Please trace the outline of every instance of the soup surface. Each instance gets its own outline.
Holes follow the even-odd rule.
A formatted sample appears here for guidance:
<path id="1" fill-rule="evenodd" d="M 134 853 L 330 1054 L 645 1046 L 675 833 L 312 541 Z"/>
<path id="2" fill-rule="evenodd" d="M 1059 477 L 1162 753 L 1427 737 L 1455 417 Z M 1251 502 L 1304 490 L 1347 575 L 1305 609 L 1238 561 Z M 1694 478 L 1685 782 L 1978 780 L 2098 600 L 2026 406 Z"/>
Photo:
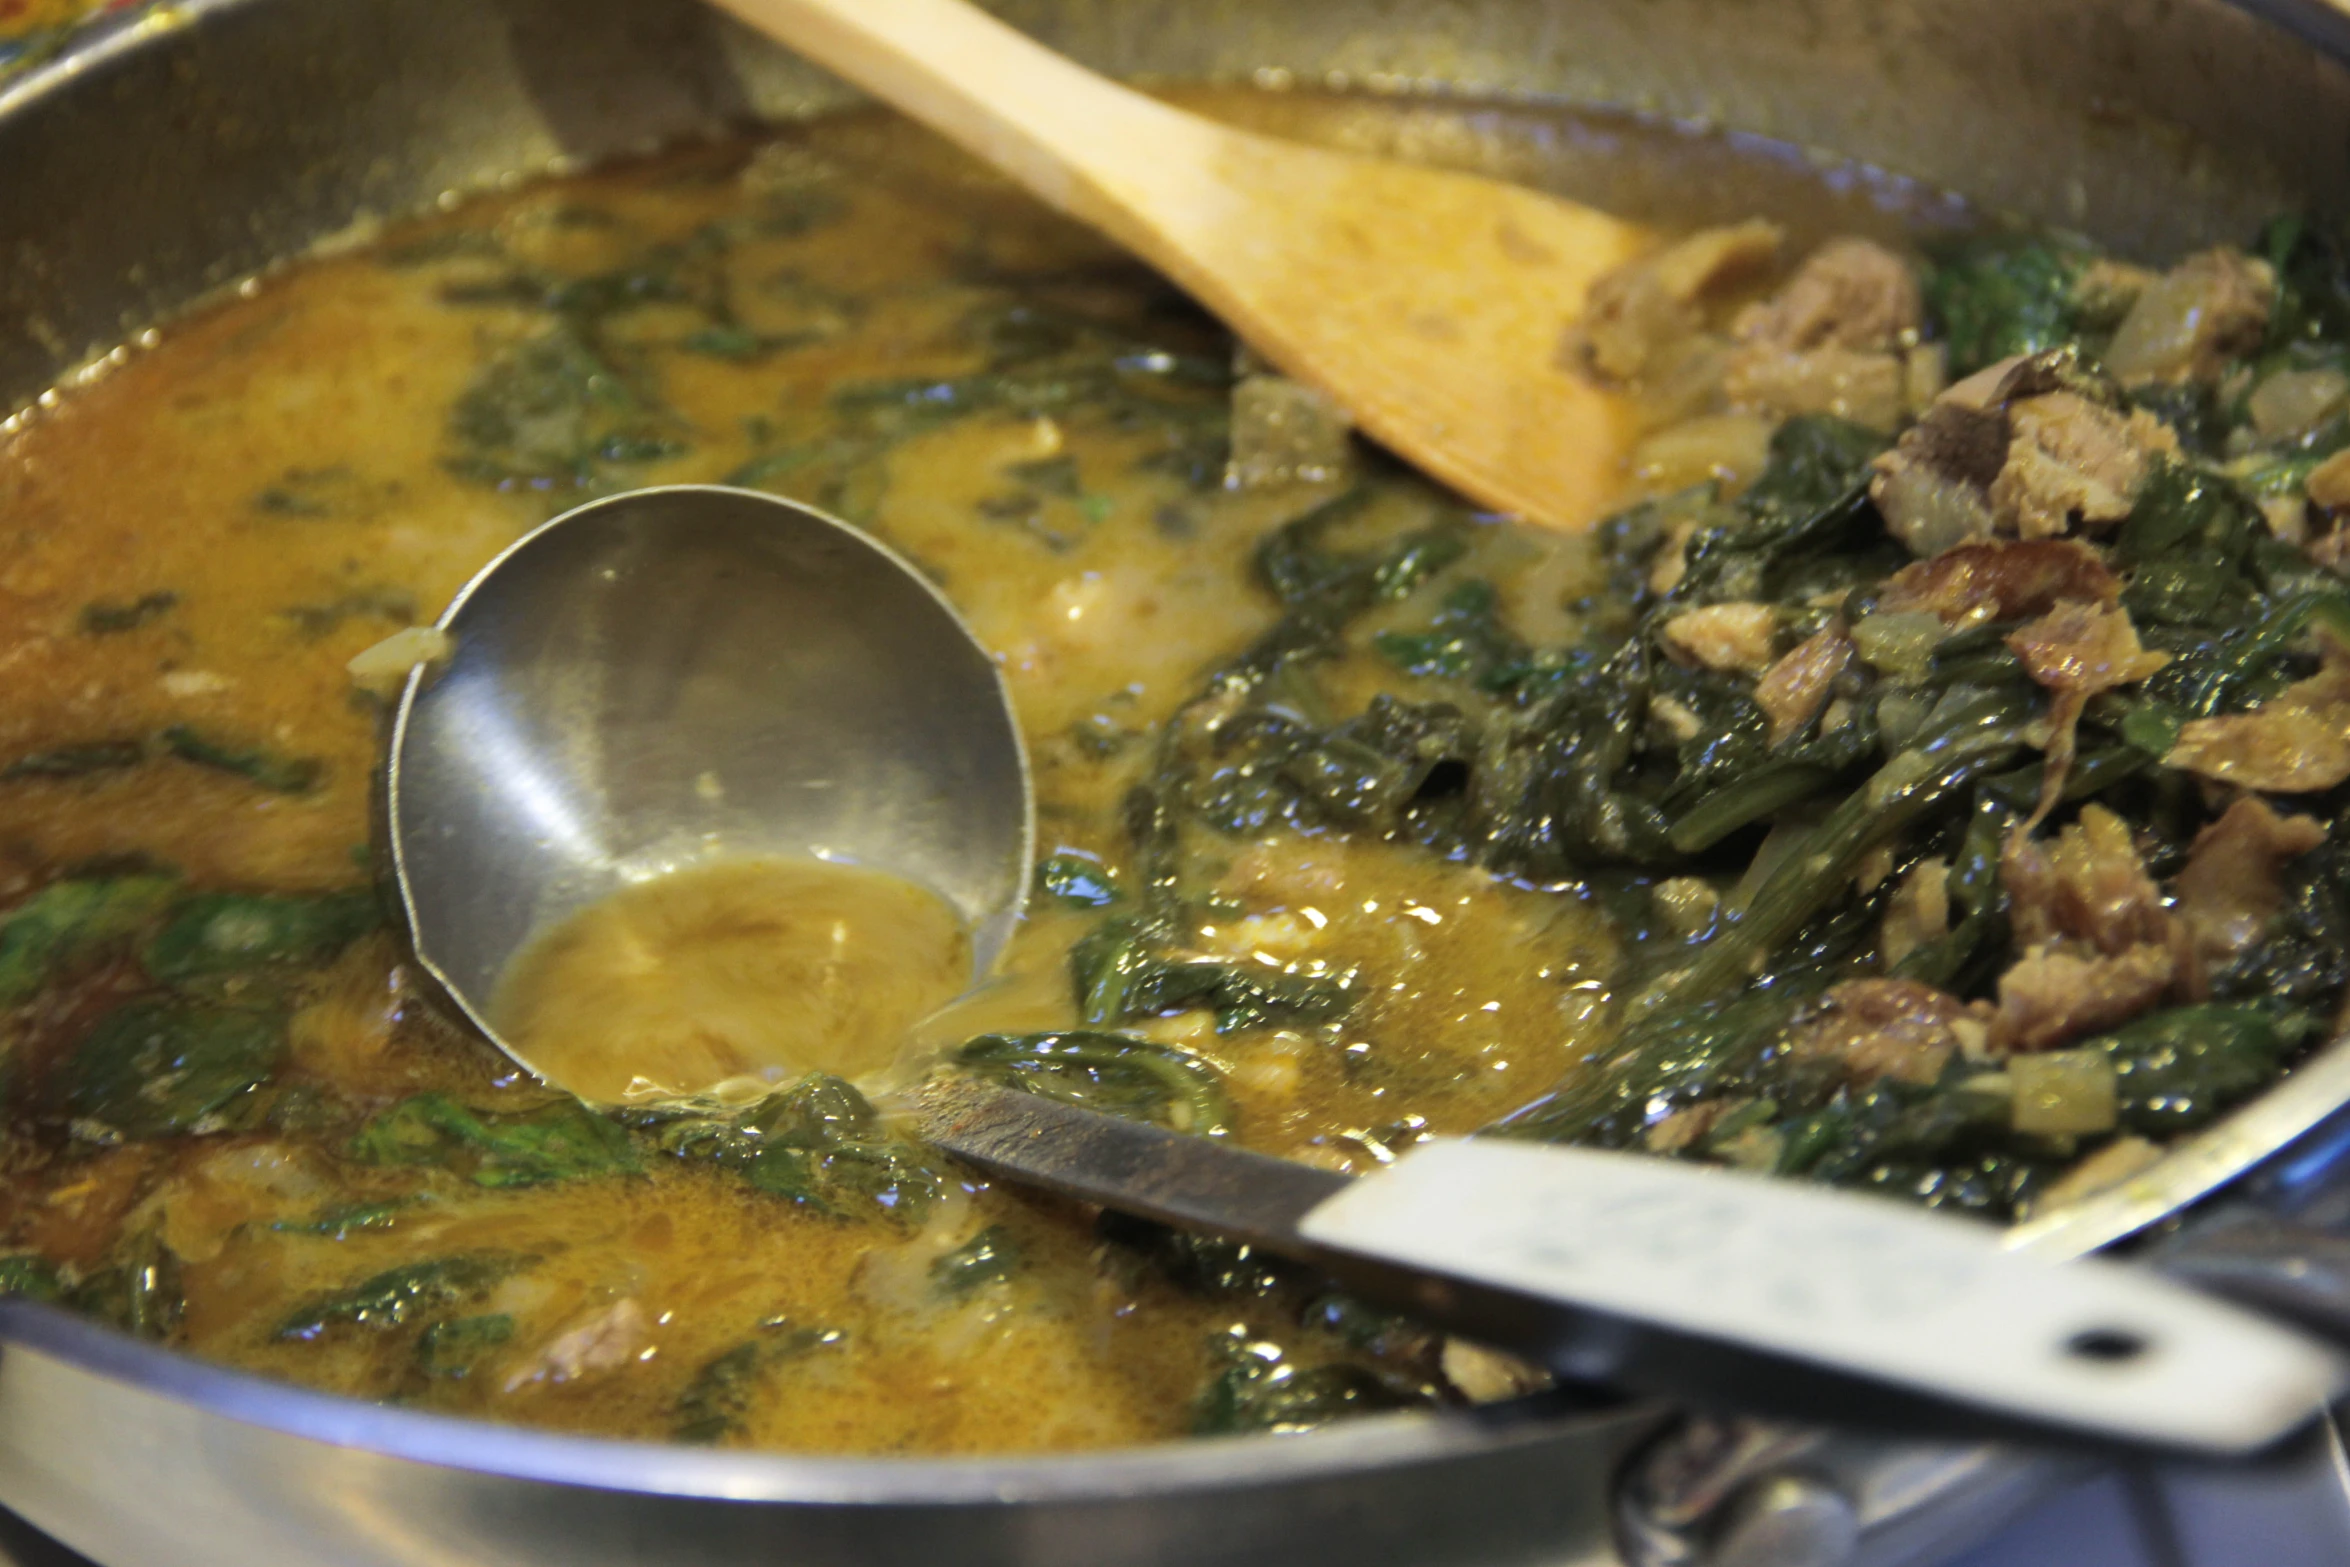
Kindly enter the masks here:
<path id="1" fill-rule="evenodd" d="M 228 1363 L 359 1395 L 579 1430 L 812 1450 L 901 1453 L 1063 1449 L 1306 1425 L 1358 1411 L 1505 1396 L 1534 1378 L 1251 1255 L 978 1183 L 899 1131 L 889 1092 L 930 1061 L 1347 1171 L 1489 1125 L 1846 1181 L 2003 1216 L 2123 1173 L 2278 1074 L 2336 1006 L 2350 921 L 2323 823 L 2350 764 L 2333 653 L 2332 469 L 2350 390 L 2311 235 L 2150 273 L 2039 239 L 1990 239 L 1926 270 L 1906 247 L 1950 238 L 1964 212 L 1897 185 L 1605 120 L 1291 96 L 1203 95 L 1209 108 L 1276 129 L 1547 180 L 1656 226 L 1659 249 L 1596 293 L 1571 353 L 1621 396 L 1621 442 L 1583 455 L 1634 504 L 1592 535 L 1566 538 L 1478 515 L 1361 445 L 1164 285 L 894 121 L 861 115 L 484 198 L 259 282 L 10 426 L 0 449 L 0 989 L 8 1046 L 4 1281 Z M 646 1095 L 603 1113 L 543 1087 L 422 1003 L 370 891 L 366 809 L 377 712 L 345 664 L 420 619 L 519 532 L 597 493 L 680 480 L 759 486 L 825 506 L 922 564 L 1001 659 L 1035 762 L 1043 853 L 1030 914 L 993 984 L 937 1013 L 964 950 L 912 888 L 795 885 L 777 864 L 697 871 L 547 935 L 499 1004 L 554 1074 L 620 1101 L 652 1052 L 760 1082 L 724 1099 Z M 631 964 L 688 969 L 697 1031 L 629 1000 Z M 799 1025 L 853 1031 L 860 1047 L 811 1076 Z"/>

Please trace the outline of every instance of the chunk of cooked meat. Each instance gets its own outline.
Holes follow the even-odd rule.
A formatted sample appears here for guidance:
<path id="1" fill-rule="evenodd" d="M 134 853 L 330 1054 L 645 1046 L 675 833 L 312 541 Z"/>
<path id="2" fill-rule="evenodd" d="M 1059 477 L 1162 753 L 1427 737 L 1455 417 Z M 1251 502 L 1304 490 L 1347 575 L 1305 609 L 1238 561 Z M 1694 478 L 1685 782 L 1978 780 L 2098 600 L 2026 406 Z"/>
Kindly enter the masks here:
<path id="1" fill-rule="evenodd" d="M 1751 602 L 1733 602 L 1693 608 L 1674 615 L 1661 630 L 1668 651 L 1687 662 L 1718 671 L 1761 672 L 1773 662 L 1778 613 L 1771 605 Z"/>
<path id="2" fill-rule="evenodd" d="M 2178 740 L 2164 758 L 2165 765 L 2240 788 L 2293 794 L 2330 788 L 2350 778 L 2350 659 L 2329 648 L 2326 665 L 2318 674 L 2293 685 L 2249 712 L 2190 721 L 2182 725 Z"/>
<path id="3" fill-rule="evenodd" d="M 1923 317 L 1921 290 L 1911 265 L 1896 253 L 1863 238 L 1838 238 L 1819 246 L 1769 299 L 1742 312 L 1732 329 L 1741 342 L 1772 350 L 1805 352 L 1822 349 L 1890 350 L 1921 326 Z"/>
<path id="4" fill-rule="evenodd" d="M 1996 1053 L 2045 1050 L 2117 1025 L 2148 1009 L 2169 990 L 2176 975 L 2177 960 L 2171 945 L 2147 943 L 2111 955 L 2052 947 L 2029 952 L 2003 974 L 1998 984 L 1999 1000 L 1990 1031 L 1990 1045 Z"/>
<path id="5" fill-rule="evenodd" d="M 1986 1023 L 1990 1010 L 1981 1003 L 1971 1004 L 1917 980 L 1865 979 L 1836 984 L 1790 1031 L 1785 1047 L 1791 1059 L 1833 1062 L 1855 1083 L 1864 1085 L 1885 1078 L 1916 1084 L 1933 1083 L 1961 1041 L 1957 1026 Z"/>
<path id="6" fill-rule="evenodd" d="M 2092 548 L 2072 540 L 1986 541 L 1963 544 L 1895 572 L 1880 589 L 1877 608 L 1888 613 L 1924 612 L 1954 627 L 2043 615 L 2061 603 L 2103 604 L 2118 600 L 2122 583 Z"/>
<path id="7" fill-rule="evenodd" d="M 2021 826 L 2010 831 L 2002 848 L 2001 869 L 2017 946 L 2034 947 L 2062 941 L 2081 942 L 2109 956 L 2146 943 L 2167 945 L 2171 940 L 2170 919 L 2160 890 L 2151 879 L 2123 820 L 2105 807 L 2090 804 L 2075 823 L 2049 841 L 2034 840 Z"/>
<path id="8" fill-rule="evenodd" d="M 1700 232 L 1607 273 L 1591 285 L 1581 318 L 1568 333 L 1567 358 L 1603 381 L 1619 384 L 1637 379 L 1666 351 L 1703 330 L 1708 297 L 1759 272 L 1775 261 L 1784 233 L 1778 226 L 1758 219 Z"/>
<path id="9" fill-rule="evenodd" d="M 1669 593 L 1680 584 L 1687 571 L 1687 548 L 1700 529 L 1696 518 L 1684 517 L 1671 522 L 1649 565 L 1646 583 L 1650 592 L 1660 597 Z"/>
<path id="10" fill-rule="evenodd" d="M 2126 384 L 2215 380 L 2230 360 L 2256 351 L 2262 342 L 2276 294 L 2276 276 L 2269 264 L 2230 247 L 2193 254 L 2143 288 L 2120 324 L 2103 358 L 2109 371 Z"/>
<path id="11" fill-rule="evenodd" d="M 1770 665 L 1757 683 L 1754 698 L 1769 720 L 1769 743 L 1775 747 L 1805 729 L 1826 704 L 1834 681 L 1846 670 L 1855 650 L 1840 620 L 1819 631 Z"/>
<path id="12" fill-rule="evenodd" d="M 2001 360 L 1949 388 L 1932 402 L 1891 451 L 1877 458 L 1870 492 L 1890 531 L 1916 554 L 1928 556 L 1969 540 L 1996 536 L 2053 537 L 2079 527 L 2103 527 L 2124 518 L 2155 461 L 2178 449 L 2174 432 L 2144 411 L 2118 409 L 2101 400 L 2109 392 L 2062 352 Z"/>
<path id="13" fill-rule="evenodd" d="M 2079 526 L 2104 527 L 2126 518 L 2157 456 L 2175 453 L 2178 441 L 2167 425 L 2141 410 L 2122 414 L 2066 390 L 2018 401 L 2008 409 L 2009 435 L 2004 464 L 1990 486 L 1989 497 L 1996 529 L 2026 538 L 2054 537 Z"/>
<path id="14" fill-rule="evenodd" d="M 1772 297 L 1743 311 L 1732 328 L 1738 341 L 1724 369 L 1723 390 L 1733 404 L 1783 417 L 1811 413 L 1833 414 L 1881 430 L 1894 430 L 1912 410 L 1917 379 L 1904 351 L 1923 320 L 1920 290 L 1911 266 L 1895 253 L 1866 240 L 1840 239 L 1821 246 Z"/>
<path id="15" fill-rule="evenodd" d="M 1920 861 L 1901 879 L 1888 899 L 1880 926 L 1880 959 L 1887 968 L 1896 967 L 1917 950 L 1947 935 L 1951 928 L 1947 861 L 1935 856 Z"/>
<path id="16" fill-rule="evenodd" d="M 2187 863 L 2175 879 L 2176 916 L 2189 932 L 2197 955 L 2208 962 L 2224 962 L 2256 943 L 2285 902 L 2279 874 L 2286 863 L 2325 842 L 2326 825 L 2309 815 L 2280 815 L 2256 795 L 2239 798 L 2220 818 L 2203 828 L 2190 847 Z"/>

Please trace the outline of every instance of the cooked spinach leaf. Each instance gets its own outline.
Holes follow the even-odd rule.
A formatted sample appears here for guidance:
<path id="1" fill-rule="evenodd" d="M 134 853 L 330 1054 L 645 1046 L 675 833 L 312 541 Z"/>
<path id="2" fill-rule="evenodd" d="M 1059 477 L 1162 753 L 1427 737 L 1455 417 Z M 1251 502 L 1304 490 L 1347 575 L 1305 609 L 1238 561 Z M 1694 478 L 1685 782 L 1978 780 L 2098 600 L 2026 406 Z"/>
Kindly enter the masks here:
<path id="1" fill-rule="evenodd" d="M 1925 281 L 1928 313 L 1948 347 L 1951 374 L 1961 377 L 2000 359 L 2065 346 L 2076 334 L 2075 286 L 2087 259 L 2078 252 L 2039 240 L 1997 239 L 1967 245 L 1935 264 Z"/>
<path id="2" fill-rule="evenodd" d="M 524 1264 L 522 1259 L 502 1253 L 473 1253 L 413 1261 L 373 1274 L 344 1289 L 317 1296 L 294 1308 L 278 1325 L 273 1336 L 279 1340 L 315 1341 L 337 1326 L 349 1326 L 382 1333 L 446 1314 L 451 1308 L 479 1299 Z"/>
<path id="3" fill-rule="evenodd" d="M 373 892 L 355 891 L 323 896 L 260 895 L 221 893 L 201 895 L 182 902 L 145 946 L 141 961 L 154 977 L 171 982 L 274 965 L 313 965 L 321 963 L 381 922 Z"/>
<path id="4" fill-rule="evenodd" d="M 56 1301 L 62 1297 L 64 1286 L 57 1266 L 37 1253 L 21 1252 L 0 1256 L 0 1296 L 10 1296 L 41 1301 Z"/>
<path id="5" fill-rule="evenodd" d="M 755 1335 L 703 1364 L 678 1398 L 671 1427 L 674 1440 L 699 1444 L 716 1443 L 737 1432 L 755 1405 L 763 1378 L 775 1366 L 843 1343 L 847 1337 L 841 1330 L 799 1324 L 787 1316 L 777 1316 L 761 1324 Z"/>
<path id="6" fill-rule="evenodd" d="M 158 874 L 67 879 L 52 884 L 0 920 L 0 1006 L 12 1006 L 29 998 L 62 969 L 78 962 L 105 943 L 129 936 L 161 910 L 178 890 L 176 879 Z"/>
<path id="7" fill-rule="evenodd" d="M 1096 856 L 1079 851 L 1065 849 L 1038 861 L 1033 884 L 1037 893 L 1072 908 L 1102 908 L 1118 901 L 1119 893 L 1114 872 Z"/>
<path id="8" fill-rule="evenodd" d="M 74 1285 L 64 1296 L 65 1304 L 134 1336 L 155 1340 L 169 1339 L 185 1314 L 185 1300 L 179 1260 L 152 1226 L 132 1233 L 116 1243 L 107 1262 Z"/>
<path id="9" fill-rule="evenodd" d="M 72 1116 L 120 1137 L 141 1138 L 205 1131 L 221 1123 L 238 1101 L 271 1078 L 285 1054 L 287 1025 L 281 1013 L 243 1010 L 182 1001 L 142 1000 L 124 1005 L 103 1017 L 63 1066 L 63 1105 Z"/>
<path id="10" fill-rule="evenodd" d="M 37 778 L 66 779 L 87 777 L 137 766 L 147 758 L 147 748 L 141 740 L 112 740 L 80 743 L 29 753 L 0 769 L 0 781 Z"/>
<path id="11" fill-rule="evenodd" d="M 923 1149 L 886 1129 L 870 1103 L 847 1081 L 824 1074 L 812 1074 L 755 1102 L 732 1108 L 690 1102 L 625 1111 L 622 1116 L 661 1152 L 680 1159 L 706 1161 L 741 1178 L 754 1189 L 819 1214 L 918 1221 L 937 1193 L 940 1178 Z"/>
<path id="12" fill-rule="evenodd" d="M 934 1291 L 949 1298 L 965 1296 L 987 1285 L 1007 1282 L 1021 1266 L 1021 1249 L 1002 1226 L 988 1226 L 963 1245 L 937 1258 L 931 1265 L 930 1276 Z"/>
<path id="13" fill-rule="evenodd" d="M 1069 1031 L 1018 1036 L 984 1035 L 967 1042 L 954 1053 L 953 1060 L 987 1079 L 1078 1106 L 1150 1121 L 1201 1136 L 1227 1136 L 1233 1128 L 1233 1112 L 1219 1072 L 1209 1062 L 1175 1047 L 1126 1035 L 1094 1031 Z"/>
<path id="14" fill-rule="evenodd" d="M 1192 1434 L 1210 1436 L 1263 1432 L 1299 1432 L 1352 1415 L 1405 1407 L 1425 1401 L 1412 1390 L 1398 1389 L 1366 1367 L 1342 1362 L 1302 1368 L 1290 1362 L 1277 1344 L 1218 1335 L 1210 1344 L 1225 1364 L 1194 1403 Z"/>
<path id="15" fill-rule="evenodd" d="M 326 765 L 318 759 L 287 757 L 267 747 L 239 745 L 207 734 L 189 725 L 172 725 L 161 731 L 159 738 L 166 751 L 188 762 L 241 776 L 270 792 L 297 794 L 311 792 L 323 779 Z"/>
<path id="16" fill-rule="evenodd" d="M 511 1340 L 517 1327 L 512 1315 L 504 1313 L 487 1313 L 432 1321 L 418 1337 L 415 1351 L 417 1363 L 425 1375 L 436 1380 L 459 1380 L 471 1374 L 479 1364 Z"/>
<path id="17" fill-rule="evenodd" d="M 86 635 L 105 635 L 129 631 L 145 625 L 169 613 L 179 602 L 179 594 L 169 590 L 157 590 L 128 601 L 95 601 L 85 606 L 79 615 L 79 626 Z"/>
<path id="18" fill-rule="evenodd" d="M 484 366 L 451 410 L 450 431 L 457 448 L 448 465 L 461 477 L 495 485 L 586 486 L 610 477 L 615 471 L 677 455 L 688 448 L 656 405 L 600 354 L 577 325 L 560 320 L 502 350 Z"/>
<path id="19" fill-rule="evenodd" d="M 2174 1008 L 2145 1015 L 2089 1045 L 2110 1055 L 2118 1081 L 2120 1113 L 2126 1126 L 2154 1137 L 2196 1130 L 2274 1081 L 2301 1045 L 2320 1034 L 2320 1020 L 2305 1013 L 2283 1012 L 2261 1005 L 2199 1005 Z"/>
<path id="20" fill-rule="evenodd" d="M 637 1150 L 624 1127 L 571 1099 L 553 1100 L 531 1109 L 511 1112 L 473 1111 L 436 1090 L 409 1097 L 365 1123 L 350 1141 L 349 1154 L 361 1163 L 381 1165 L 424 1164 L 457 1169 L 478 1186 L 514 1187 L 635 1173 L 643 1167 Z"/>

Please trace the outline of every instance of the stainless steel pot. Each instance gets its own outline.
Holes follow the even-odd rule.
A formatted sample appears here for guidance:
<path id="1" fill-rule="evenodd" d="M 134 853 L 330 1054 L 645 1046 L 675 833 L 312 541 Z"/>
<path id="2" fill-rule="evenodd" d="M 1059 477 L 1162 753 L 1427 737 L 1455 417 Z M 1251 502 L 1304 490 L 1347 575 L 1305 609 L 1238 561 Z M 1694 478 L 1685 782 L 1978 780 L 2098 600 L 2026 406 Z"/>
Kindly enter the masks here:
<path id="1" fill-rule="evenodd" d="M 1543 1399 L 1471 1414 L 1379 1418 L 1300 1437 L 1238 1439 L 1081 1457 L 984 1461 L 810 1460 L 560 1437 L 371 1406 L 207 1367 L 36 1305 L 0 1303 L 0 1502 L 109 1566 L 863 1563 L 1462 1563 L 1748 1562 L 1926 1561 L 1960 1545 L 2068 1470 L 1998 1450 L 1909 1448 L 1696 1422 L 1638 1405 L 1598 1411 Z M 1661 0 L 1014 0 L 1005 13 L 1078 57 L 1115 72 L 1189 78 L 1284 72 L 1299 80 L 1566 100 L 1707 121 L 1847 156 L 2150 255 L 2242 235 L 2271 210 L 2350 198 L 2350 12 L 2303 0 Z M 92 36 L 63 58 L 0 87 L 0 409 L 20 406 L 145 325 L 367 220 L 520 174 L 844 101 L 839 87 L 684 0 L 192 0 Z M 2230 1183 L 2276 1212 L 2316 1212 L 2338 1158 L 2350 1052 L 2339 1046 L 2124 1192 L 2019 1230 L 2017 1243 L 2076 1252 L 2144 1231 Z M 2350 1320 L 2350 1291 L 2276 1258 L 2322 1251 L 2325 1237 L 2287 1222 L 2238 1218 L 2173 1243 L 2203 1277 L 2314 1320 Z"/>

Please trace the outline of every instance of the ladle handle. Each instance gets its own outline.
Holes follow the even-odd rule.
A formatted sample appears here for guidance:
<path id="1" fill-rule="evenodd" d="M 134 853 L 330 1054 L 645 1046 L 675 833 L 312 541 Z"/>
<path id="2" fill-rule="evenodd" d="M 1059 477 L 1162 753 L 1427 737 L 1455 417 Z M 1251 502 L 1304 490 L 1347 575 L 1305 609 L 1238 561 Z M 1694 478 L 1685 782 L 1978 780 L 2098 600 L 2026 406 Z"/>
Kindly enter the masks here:
<path id="1" fill-rule="evenodd" d="M 1221 129 L 1080 67 L 962 0 L 715 0 L 716 4 L 756 30 L 847 80 L 1016 179 L 1040 199 L 1164 267 L 1170 259 L 1157 214 L 1214 199 L 1215 182 L 1195 176 L 1210 161 L 1200 153 Z"/>
<path id="2" fill-rule="evenodd" d="M 2305 1337 L 2132 1269 L 2100 1261 L 2055 1263 L 2003 1248 L 1994 1229 L 1874 1198 L 1668 1160 L 1487 1138 L 1422 1144 L 1393 1166 L 1359 1180 L 1001 1088 L 944 1078 L 924 1091 L 923 1132 L 947 1151 L 1018 1183 L 1260 1246 L 1316 1265 L 1362 1298 L 1414 1313 L 1433 1325 L 1536 1358 L 1568 1376 L 1793 1417 L 1952 1434 L 2071 1437 L 2099 1445 L 2244 1455 L 2302 1426 L 2344 1385 L 2341 1360 Z"/>

